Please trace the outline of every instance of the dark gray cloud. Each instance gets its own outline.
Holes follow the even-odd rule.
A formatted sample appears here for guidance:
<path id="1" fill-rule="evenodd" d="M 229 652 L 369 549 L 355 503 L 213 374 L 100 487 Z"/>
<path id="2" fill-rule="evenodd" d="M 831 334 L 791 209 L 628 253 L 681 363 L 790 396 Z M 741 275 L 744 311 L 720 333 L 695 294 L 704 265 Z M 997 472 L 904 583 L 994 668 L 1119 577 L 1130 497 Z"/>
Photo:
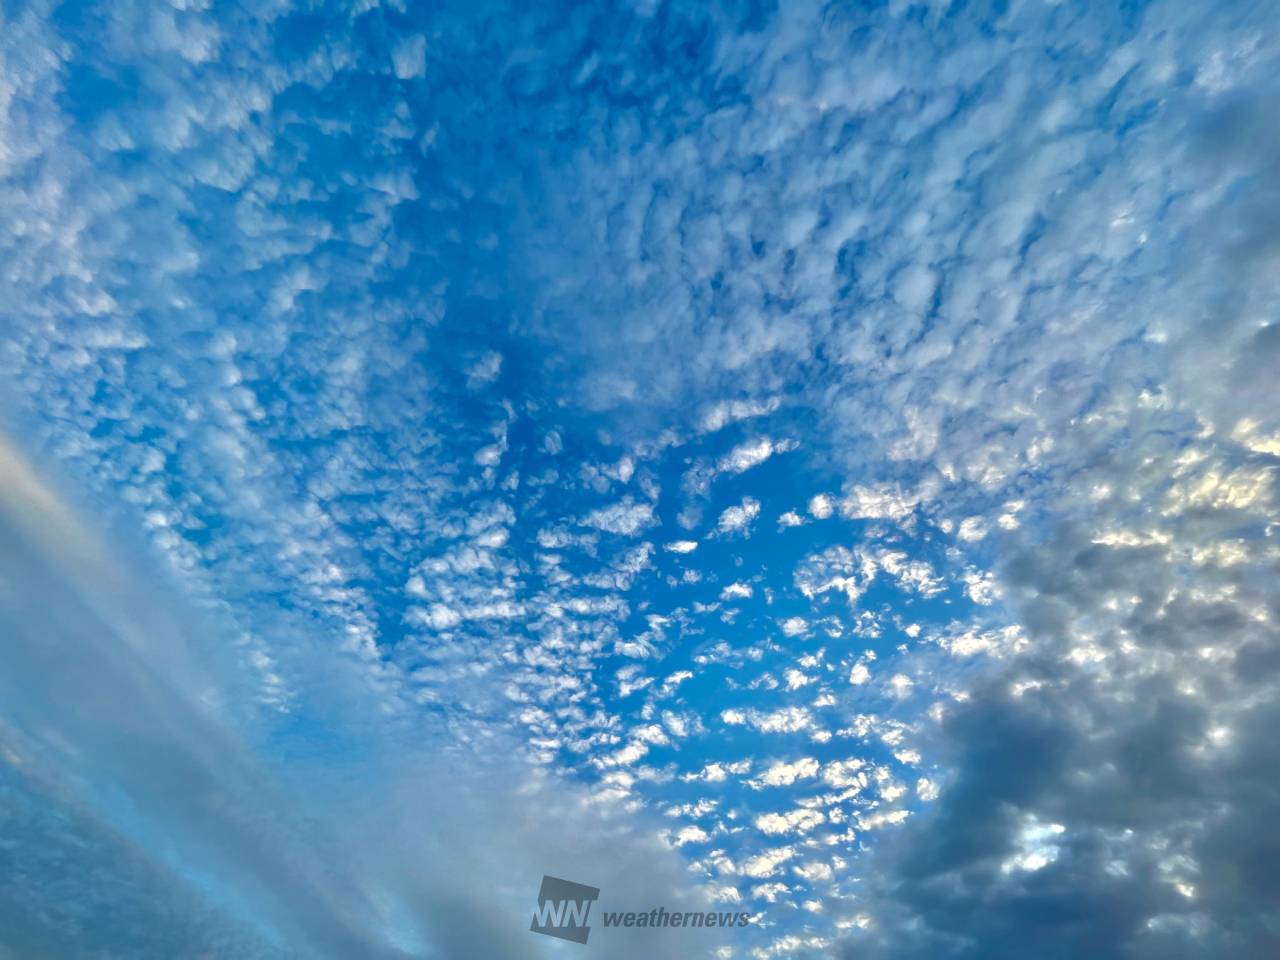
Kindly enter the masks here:
<path id="1" fill-rule="evenodd" d="M 1280 720 L 1276 577 L 1274 458 L 1206 438 L 1192 467 L 1181 444 L 1150 430 L 1077 477 L 1082 491 L 1110 485 L 1116 491 L 1098 503 L 1068 499 L 1059 508 L 1076 515 L 1036 534 L 1004 537 L 999 571 L 1006 602 L 1033 641 L 1026 652 L 974 686 L 967 701 L 951 707 L 939 733 L 942 766 L 952 771 L 937 806 L 874 856 L 866 906 L 878 923 L 846 948 L 849 957 L 1133 957 L 1272 956 L 1280 946 L 1274 902 L 1280 885 L 1274 824 L 1280 808 L 1273 729 Z"/>

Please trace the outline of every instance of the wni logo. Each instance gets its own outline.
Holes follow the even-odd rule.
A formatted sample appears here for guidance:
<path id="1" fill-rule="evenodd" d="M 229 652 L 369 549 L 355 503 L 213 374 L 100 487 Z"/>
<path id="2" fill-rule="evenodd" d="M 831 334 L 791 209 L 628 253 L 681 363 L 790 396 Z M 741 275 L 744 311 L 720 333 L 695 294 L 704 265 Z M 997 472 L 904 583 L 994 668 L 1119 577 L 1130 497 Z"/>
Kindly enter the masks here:
<path id="1" fill-rule="evenodd" d="M 600 889 L 550 876 L 544 874 L 538 896 L 538 903 L 530 929 L 534 932 L 586 945 L 590 929 L 587 924 L 591 906 L 599 896 Z"/>

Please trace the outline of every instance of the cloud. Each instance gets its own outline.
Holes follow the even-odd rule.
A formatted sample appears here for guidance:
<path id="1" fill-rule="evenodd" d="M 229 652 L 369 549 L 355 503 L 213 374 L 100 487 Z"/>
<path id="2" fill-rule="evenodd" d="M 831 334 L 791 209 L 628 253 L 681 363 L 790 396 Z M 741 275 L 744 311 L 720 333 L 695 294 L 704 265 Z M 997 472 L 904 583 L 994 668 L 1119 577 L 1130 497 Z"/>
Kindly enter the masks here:
<path id="1" fill-rule="evenodd" d="M 780 866 L 796 856 L 796 852 L 793 847 L 788 846 L 768 850 L 746 861 L 742 866 L 742 873 L 746 876 L 759 879 L 775 875 L 779 870 Z"/>
<path id="2" fill-rule="evenodd" d="M 770 813 L 756 818 L 755 825 L 763 833 L 773 835 L 792 833 L 804 834 L 809 832 L 825 821 L 825 817 L 821 812 L 809 809 L 796 809 L 782 814 Z"/>
<path id="3" fill-rule="evenodd" d="M 936 796 L 936 812 L 918 822 L 876 856 L 887 885 L 876 911 L 879 932 L 851 939 L 850 956 L 923 957 L 944 949 L 954 956 L 990 956 L 995 944 L 1014 943 L 1102 956 L 1191 957 L 1209 951 L 1246 952 L 1274 939 L 1263 904 L 1274 885 L 1274 873 L 1254 858 L 1270 856 L 1256 847 L 1275 813 L 1273 791 L 1259 787 L 1275 753 L 1262 731 L 1274 721 L 1270 692 L 1280 679 L 1266 650 L 1273 624 L 1263 610 L 1268 588 L 1241 569 L 1259 558 L 1194 569 L 1178 558 L 1222 536 L 1252 514 L 1255 531 L 1268 510 L 1250 497 L 1209 497 L 1197 507 L 1179 496 L 1180 535 L 1162 540 L 1097 536 L 1129 510 L 1124 501 L 1104 501 L 1045 539 L 1022 538 L 1000 566 L 1000 579 L 1030 636 L 1000 669 L 946 711 L 940 758 L 953 777 L 939 796 L 931 778 L 916 786 L 921 798 Z M 1152 456 L 1171 462 L 1172 452 L 1155 435 L 1092 472 L 1080 489 L 1122 481 Z M 1188 476 L 1140 473 L 1142 513 L 1159 516 L 1168 491 L 1186 488 Z M 1197 462 L 1198 489 L 1216 488 L 1220 458 L 1255 455 L 1211 443 L 1212 453 Z M 1243 863 L 1259 863 L 1228 884 L 1207 880 Z M 962 881 L 938 901 L 933 879 L 944 875 Z M 1053 909 L 1026 911 L 1032 899 Z M 1073 924 L 1069 916 L 1090 916 L 1089 924 Z"/>
<path id="4" fill-rule="evenodd" d="M 749 783 L 756 788 L 786 786 L 794 784 L 797 780 L 811 778 L 817 774 L 819 767 L 818 761 L 812 758 L 802 758 L 793 762 L 776 762 L 765 769 Z"/>
<path id="5" fill-rule="evenodd" d="M 749 496 L 744 498 L 739 505 L 727 507 L 721 514 L 716 524 L 716 532 L 721 535 L 732 534 L 741 532 L 749 535 L 751 525 L 760 512 L 760 502 Z"/>
<path id="6" fill-rule="evenodd" d="M 810 515 L 816 519 L 827 519 L 832 515 L 835 509 L 835 504 L 831 497 L 825 494 L 818 494 L 811 499 L 808 506 L 808 511 Z"/>
<path id="7" fill-rule="evenodd" d="M 888 805 L 814 827 L 791 856 L 858 842 L 850 886 L 796 891 L 784 932 L 762 950 L 910 957 L 1270 955 L 1275 897 L 1276 40 L 1258 6 L 1005 4 L 988 19 L 954 3 L 600 8 L 566 20 L 553 4 L 496 17 L 124 4 L 11 20 L 0 40 L 0 260 L 7 281 L 0 357 L 8 421 L 25 445 L 56 462 L 115 544 L 139 537 L 145 594 L 120 613 L 108 589 L 116 555 L 89 574 L 59 572 L 83 543 L 49 519 L 49 532 L 13 534 L 18 625 L 4 632 L 11 660 L 2 736 L 28 766 L 5 781 L 22 798 L 22 952 L 194 952 L 186 937 L 248 957 L 294 938 L 314 953 L 527 953 L 493 924 L 494 880 L 553 860 L 611 883 L 629 861 L 603 839 L 579 860 L 540 846 L 521 805 L 497 799 L 541 770 L 556 809 L 592 809 L 592 839 L 681 786 L 677 768 L 728 773 L 766 736 L 864 748 Z M 701 500 L 671 516 L 659 493 L 705 486 L 722 464 L 733 505 L 718 515 L 698 568 L 670 575 L 639 535 L 703 528 Z M 192 798 L 167 805 L 136 751 L 148 746 L 174 781 L 206 784 L 225 854 L 182 827 L 200 821 Z M 779 650 L 778 623 L 803 618 L 813 636 L 881 651 L 800 670 Z M 762 850 L 756 830 L 722 834 L 695 876 L 716 885 L 725 861 L 792 875 Z M 506 758 L 488 781 L 465 762 L 410 785 L 396 764 L 434 769 L 438 756 Z M 709 604 L 708 584 L 751 583 L 772 613 Z M 685 714 L 698 754 L 628 735 Z M 175 868 L 110 798 L 139 796 L 143 822 L 174 836 Z M 220 625 L 208 665 L 171 637 L 201 636 L 183 602 Z M 637 877 L 685 872 L 669 849 L 637 843 Z M 216 885 L 261 876 L 253 923 Z M 412 833 L 440 782 L 467 798 Z M 786 490 L 779 531 L 757 528 L 761 501 Z M 49 886 L 71 856 L 91 879 L 70 893 Z M 613 661 L 618 654 L 661 661 L 677 684 Z M 472 843 L 469 814 L 501 828 L 493 849 Z M 462 892 L 421 879 L 421 863 L 464 878 Z M 47 635 L 71 666 L 10 638 Z M 178 610 L 157 625 L 138 612 L 169 596 Z M 637 743 L 649 748 L 623 768 L 597 762 Z"/>
<path id="8" fill-rule="evenodd" d="M 806 708 L 793 706 L 771 711 L 727 709 L 721 713 L 721 718 L 724 723 L 730 725 L 747 725 L 762 732 L 771 733 L 796 733 L 813 727 L 813 719 L 811 714 Z"/>
<path id="9" fill-rule="evenodd" d="M 793 440 L 774 441 L 766 436 L 737 445 L 716 464 L 718 472 L 742 473 L 766 461 L 776 454 L 788 452 L 797 448 L 798 444 Z"/>
<path id="10" fill-rule="evenodd" d="M 3 775 L 21 830 L 5 830 L 8 853 L 24 865 L 22 885 L 0 885 L 0 900 L 9 910 L 42 904 L 5 935 L 10 948 L 124 952 L 140 957 L 198 954 L 274 957 L 305 948 L 313 956 L 403 957 L 481 949 L 490 957 L 528 956 L 527 925 L 540 873 L 563 871 L 599 883 L 620 899 L 699 903 L 655 838 L 599 812 L 582 792 L 516 761 L 508 750 L 457 762 L 427 746 L 444 734 L 426 724 L 410 737 L 387 726 L 386 707 L 341 670 L 341 651 L 311 647 L 305 673 L 290 678 L 310 690 L 325 682 L 331 697 L 323 710 L 301 704 L 286 723 L 255 716 L 237 694 L 252 682 L 218 618 L 196 613 L 143 583 L 163 582 L 134 572 L 146 564 L 117 545 L 108 551 L 7 443 L 0 445 L 0 533 L 6 589 L 0 611 L 5 637 Z M 266 732 L 287 737 L 292 724 L 364 745 L 354 753 L 322 761 L 258 753 Z M 645 955 L 651 944 L 600 938 L 607 955 Z M 563 836 L 540 812 L 573 811 Z M 512 864 L 529 884 L 496 893 Z M 366 803 L 371 783 L 380 798 L 376 811 Z"/>
<path id="11" fill-rule="evenodd" d="M 497 379 L 501 370 L 503 359 L 502 355 L 496 351 L 489 351 L 474 363 L 468 372 L 467 386 L 471 389 L 476 389 L 492 382 Z"/>
<path id="12" fill-rule="evenodd" d="M 426 69 L 426 38 L 420 35 L 401 38 L 395 45 L 392 51 L 392 61 L 396 77 L 403 80 L 424 76 Z"/>
<path id="13" fill-rule="evenodd" d="M 766 415 L 778 409 L 780 402 L 777 396 L 758 401 L 740 400 L 722 401 L 710 404 L 703 410 L 700 420 L 700 428 L 707 432 L 715 432 L 734 422 Z"/>
<path id="14" fill-rule="evenodd" d="M 599 508 L 586 515 L 582 521 L 584 525 L 607 532 L 624 536 L 633 536 L 655 523 L 652 503 L 638 502 L 628 497 L 616 504 Z"/>

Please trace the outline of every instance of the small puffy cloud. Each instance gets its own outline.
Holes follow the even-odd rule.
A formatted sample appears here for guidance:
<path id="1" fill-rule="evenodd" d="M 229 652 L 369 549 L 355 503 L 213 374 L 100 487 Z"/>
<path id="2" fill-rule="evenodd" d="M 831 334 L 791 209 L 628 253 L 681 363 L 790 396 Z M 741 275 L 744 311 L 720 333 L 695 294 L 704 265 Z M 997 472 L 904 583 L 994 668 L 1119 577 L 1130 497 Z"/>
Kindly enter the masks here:
<path id="1" fill-rule="evenodd" d="M 392 48 L 392 62 L 395 75 L 400 79 L 410 79 L 424 76 L 426 71 L 426 38 L 420 34 L 401 38 Z"/>
<path id="2" fill-rule="evenodd" d="M 597 759 L 597 765 L 605 767 L 628 766 L 643 758 L 649 751 L 649 745 L 639 740 L 635 740 L 614 752 Z"/>
<path id="3" fill-rule="evenodd" d="M 819 494 L 811 498 L 807 508 L 810 515 L 816 519 L 827 519 L 832 515 L 836 507 L 836 503 L 830 495 L 823 494 Z"/>
<path id="4" fill-rule="evenodd" d="M 780 624 L 782 631 L 785 636 L 792 637 L 804 634 L 808 629 L 808 621 L 801 617 L 796 616 L 785 619 Z"/>
<path id="5" fill-rule="evenodd" d="M 662 721 L 671 735 L 678 738 L 684 738 L 694 731 L 700 729 L 700 722 L 696 715 L 678 714 L 673 711 L 666 710 L 662 712 Z"/>
<path id="6" fill-rule="evenodd" d="M 796 690 L 815 682 L 815 678 L 806 674 L 799 670 L 794 668 L 789 668 L 784 671 L 785 686 L 787 690 Z"/>
<path id="7" fill-rule="evenodd" d="M 792 833 L 804 834 L 809 832 L 826 821 L 825 815 L 820 811 L 807 808 L 799 808 L 783 813 L 771 813 L 762 815 L 756 818 L 755 825 L 762 833 L 773 835 Z"/>
<path id="8" fill-rule="evenodd" d="M 969 570 L 964 573 L 962 577 L 965 587 L 966 595 L 976 604 L 987 606 L 991 605 L 999 595 L 999 589 L 995 582 L 993 575 L 989 572 L 979 572 L 975 570 Z"/>
<path id="9" fill-rule="evenodd" d="M 705 842 L 709 839 L 709 835 L 701 828 L 695 825 L 692 825 L 681 828 L 676 834 L 671 844 L 677 848 L 692 843 L 701 843 Z"/>
<path id="10" fill-rule="evenodd" d="M 812 729 L 814 725 L 812 715 L 805 707 L 785 707 L 774 711 L 727 709 L 721 712 L 721 720 L 728 725 L 746 725 L 761 732 L 784 733 L 792 733 Z"/>
<path id="11" fill-rule="evenodd" d="M 790 786 L 798 780 L 811 778 L 817 775 L 820 765 L 816 759 L 807 757 L 791 762 L 775 762 L 750 781 L 749 785 L 758 789 L 764 787 Z"/>
<path id="12" fill-rule="evenodd" d="M 752 887 L 750 893 L 753 899 L 762 900 L 771 903 L 777 902 L 778 898 L 790 892 L 790 888 L 785 883 L 777 882 L 759 884 Z"/>
<path id="13" fill-rule="evenodd" d="M 781 866 L 796 856 L 795 848 L 788 846 L 764 851 L 760 854 L 745 861 L 742 866 L 741 871 L 745 876 L 762 879 L 775 875 Z"/>
<path id="14" fill-rule="evenodd" d="M 914 680 L 909 676 L 902 673 L 898 673 L 891 677 L 888 682 L 888 686 L 890 695 L 896 698 L 904 698 L 910 694 L 914 686 Z"/>
<path id="15" fill-rule="evenodd" d="M 902 520 L 911 515 L 919 501 L 916 496 L 903 493 L 899 488 L 888 485 L 868 486 L 857 485 L 838 503 L 841 515 L 851 519 L 875 519 Z"/>
<path id="16" fill-rule="evenodd" d="M 716 530 L 720 534 L 730 534 L 738 532 L 749 532 L 750 527 L 760 512 L 760 502 L 749 496 L 744 498 L 740 504 L 726 508 L 721 514 L 718 520 Z"/>
<path id="17" fill-rule="evenodd" d="M 631 735 L 634 741 L 657 745 L 664 745 L 670 742 L 665 730 L 657 724 L 650 724 L 636 728 Z"/>
<path id="18" fill-rule="evenodd" d="M 753 589 L 750 584 L 735 582 L 723 588 L 720 595 L 722 599 L 750 599 L 753 595 Z"/>
<path id="19" fill-rule="evenodd" d="M 826 764 L 822 770 L 822 779 L 830 786 L 840 788 L 865 787 L 869 781 L 863 769 L 867 766 L 863 760 L 855 758 L 837 761 Z"/>
<path id="20" fill-rule="evenodd" d="M 624 536 L 633 536 L 656 522 L 653 505 L 647 502 L 638 502 L 629 496 L 618 503 L 597 509 L 591 512 L 580 522 L 584 525 L 606 532 Z"/>
<path id="21" fill-rule="evenodd" d="M 676 692 L 681 684 L 692 678 L 693 672 L 686 670 L 681 670 L 668 675 L 663 681 L 658 691 L 658 697 L 667 697 Z"/>
<path id="22" fill-rule="evenodd" d="M 741 473 L 764 462 L 774 455 L 794 450 L 798 445 L 794 440 L 775 442 L 768 438 L 760 438 L 736 446 L 716 464 L 718 472 Z"/>
<path id="23" fill-rule="evenodd" d="M 713 783 L 725 781 L 730 775 L 739 776 L 749 773 L 753 762 L 747 759 L 739 761 L 727 763 L 712 762 L 707 764 L 699 771 L 682 775 L 680 779 L 686 782 L 704 782 Z"/>
<path id="24" fill-rule="evenodd" d="M 900 809 L 898 810 L 885 810 L 870 814 L 857 816 L 857 823 L 860 828 L 866 831 L 874 830 L 886 826 L 895 826 L 904 823 L 910 816 L 910 811 Z"/>
<path id="25" fill-rule="evenodd" d="M 679 554 L 687 554 L 696 550 L 698 546 L 698 542 L 693 540 L 678 540 L 664 544 L 663 549 L 668 552 Z"/>
<path id="26" fill-rule="evenodd" d="M 476 389 L 494 381 L 498 376 L 501 370 L 503 359 L 502 355 L 494 350 L 485 354 L 469 368 L 467 384 L 470 389 Z"/>
<path id="27" fill-rule="evenodd" d="M 702 818 L 715 811 L 719 805 L 719 801 L 708 798 L 702 798 L 693 803 L 675 804 L 663 809 L 664 816 L 671 817 Z"/>
<path id="28" fill-rule="evenodd" d="M 628 665 L 619 669 L 615 674 L 618 686 L 618 695 L 624 698 L 639 690 L 645 689 L 654 682 L 654 677 L 643 675 L 643 668 L 638 665 Z"/>
<path id="29" fill-rule="evenodd" d="M 629 483 L 635 472 L 635 460 L 629 456 L 623 456 L 614 466 L 611 470 L 604 471 L 611 475 L 621 483 L 625 484 Z"/>
<path id="30" fill-rule="evenodd" d="M 820 861 L 814 861 L 809 863 L 796 866 L 791 869 L 798 876 L 810 883 L 832 880 L 834 872 L 830 864 Z"/>
<path id="31" fill-rule="evenodd" d="M 1061 823 L 1041 823 L 1033 816 L 1028 818 L 1017 837 L 1017 852 L 1002 863 L 1001 868 L 1004 873 L 1015 871 L 1034 872 L 1042 869 L 1055 861 L 1060 853 L 1060 846 L 1058 841 L 1067 830 Z"/>
<path id="32" fill-rule="evenodd" d="M 700 422 L 701 429 L 708 433 L 715 432 L 734 422 L 766 415 L 778 409 L 780 402 L 778 398 L 771 398 L 762 401 L 742 400 L 724 401 L 710 405 L 704 409 Z"/>
<path id="33" fill-rule="evenodd" d="M 474 461 L 481 466 L 496 466 L 501 460 L 502 456 L 506 449 L 505 441 L 487 445 L 479 449 L 474 456 Z"/>
<path id="34" fill-rule="evenodd" d="M 894 578 L 902 588 L 928 597 L 937 595 L 944 589 L 942 580 L 927 561 L 917 558 L 909 558 L 905 552 L 894 550 L 883 550 L 875 553 L 862 553 L 862 561 L 865 569 L 868 565 L 877 566 Z"/>
<path id="35" fill-rule="evenodd" d="M 464 619 L 463 615 L 459 610 L 444 603 L 434 603 L 427 607 L 411 607 L 406 615 L 406 621 L 415 624 L 420 624 L 434 630 L 446 630 L 459 625 Z M 410 593 L 416 582 L 420 582 L 420 577 L 410 581 Z"/>

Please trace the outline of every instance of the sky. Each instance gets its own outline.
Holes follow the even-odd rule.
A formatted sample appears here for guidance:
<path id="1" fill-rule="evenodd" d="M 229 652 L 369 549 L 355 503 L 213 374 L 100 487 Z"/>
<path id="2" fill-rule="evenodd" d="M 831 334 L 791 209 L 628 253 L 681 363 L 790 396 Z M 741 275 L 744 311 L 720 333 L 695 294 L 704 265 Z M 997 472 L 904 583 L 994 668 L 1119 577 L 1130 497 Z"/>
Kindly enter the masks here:
<path id="1" fill-rule="evenodd" d="M 1178 960 L 1280 956 L 1280 490 L 1280 226 L 1280 4 L 1260 2 L 549 2 L 0 0 L 0 960 L 82 958 L 717 958 L 823 960 Z M 601 888 L 600 910 L 734 910 L 752 921 L 732 930 L 608 930 L 597 921 L 585 947 L 528 931 L 543 874 Z"/>

